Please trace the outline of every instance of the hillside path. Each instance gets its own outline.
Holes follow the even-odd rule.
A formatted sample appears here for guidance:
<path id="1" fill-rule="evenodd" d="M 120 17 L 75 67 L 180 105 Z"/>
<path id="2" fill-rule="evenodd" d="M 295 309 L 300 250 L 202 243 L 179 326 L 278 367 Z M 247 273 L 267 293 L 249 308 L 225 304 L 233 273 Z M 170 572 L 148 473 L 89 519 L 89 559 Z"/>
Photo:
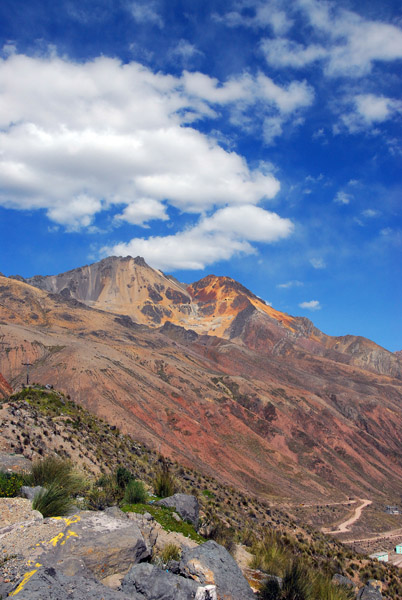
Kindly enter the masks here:
<path id="1" fill-rule="evenodd" d="M 336 530 L 329 530 L 325 528 L 321 531 L 328 534 L 335 534 L 344 533 L 350 531 L 350 527 L 360 518 L 363 510 L 373 502 L 367 499 L 361 499 L 361 503 L 355 510 L 353 515 L 348 519 L 340 524 Z"/>

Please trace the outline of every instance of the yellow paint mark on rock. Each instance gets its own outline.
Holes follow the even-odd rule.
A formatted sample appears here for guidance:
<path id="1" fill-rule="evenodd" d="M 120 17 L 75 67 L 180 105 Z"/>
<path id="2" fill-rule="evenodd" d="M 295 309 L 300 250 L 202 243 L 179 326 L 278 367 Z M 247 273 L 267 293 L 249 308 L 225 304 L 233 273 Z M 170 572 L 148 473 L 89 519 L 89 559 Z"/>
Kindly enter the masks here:
<path id="1" fill-rule="evenodd" d="M 65 518 L 63 519 L 65 522 L 66 526 L 69 526 L 73 524 L 78 523 L 81 519 L 82 518 L 78 515 L 75 515 L 69 518 Z"/>
<path id="2" fill-rule="evenodd" d="M 65 538 L 61 543 L 61 545 L 64 545 L 69 538 L 72 537 L 79 537 L 77 533 L 73 531 L 69 530 L 68 531 Z"/>
<path id="3" fill-rule="evenodd" d="M 30 579 L 38 570 L 39 569 L 35 569 L 26 573 L 24 576 L 22 581 L 21 582 L 14 591 L 9 594 L 9 596 L 16 596 L 23 589 L 26 584 Z"/>
<path id="4" fill-rule="evenodd" d="M 64 533 L 62 532 L 61 532 L 60 533 L 50 540 L 49 539 L 49 544 L 53 545 L 53 547 L 56 547 L 60 540 L 64 537 Z"/>

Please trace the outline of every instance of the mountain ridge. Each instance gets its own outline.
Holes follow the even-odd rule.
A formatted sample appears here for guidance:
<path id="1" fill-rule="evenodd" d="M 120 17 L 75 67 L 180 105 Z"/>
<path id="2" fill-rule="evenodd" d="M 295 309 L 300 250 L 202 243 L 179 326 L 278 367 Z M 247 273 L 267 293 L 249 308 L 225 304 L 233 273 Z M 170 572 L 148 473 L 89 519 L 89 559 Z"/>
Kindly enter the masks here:
<path id="1" fill-rule="evenodd" d="M 23 281 L 40 289 L 70 297 L 91 307 L 129 316 L 137 323 L 156 328 L 169 321 L 202 334 L 206 334 L 239 341 L 260 352 L 284 353 L 291 351 L 314 350 L 335 360 L 344 361 L 371 369 L 377 372 L 402 378 L 402 356 L 388 351 L 370 340 L 361 336 L 329 336 L 318 330 L 310 320 L 304 317 L 295 317 L 279 311 L 267 304 L 243 285 L 229 277 L 209 275 L 189 285 L 180 283 L 174 278 L 149 266 L 142 257 L 128 257 L 109 257 L 95 263 L 54 276 L 36 276 Z"/>
<path id="2" fill-rule="evenodd" d="M 269 315 L 255 299 L 227 279 L 227 288 L 213 276 L 199 284 L 197 294 L 208 292 L 198 306 L 168 298 L 166 292 L 171 289 L 190 297 L 189 292 L 149 267 L 123 259 L 121 264 L 142 270 L 141 284 L 134 288 L 143 294 L 148 310 L 164 308 L 178 318 L 147 326 L 144 322 L 151 317 L 135 306 L 143 322 L 135 322 L 135 311 L 128 315 L 85 304 L 70 294 L 49 292 L 14 278 L 0 277 L 0 328 L 7 346 L 0 357 L 0 370 L 15 388 L 22 382 L 24 371 L 23 362 L 31 361 L 31 380 L 51 384 L 74 397 L 85 407 L 127 433 L 136 432 L 138 439 L 180 462 L 192 465 L 206 473 L 217 474 L 223 481 L 263 496 L 300 497 L 345 497 L 348 493 L 371 494 L 390 497 L 402 492 L 402 397 L 400 380 L 364 367 L 364 352 L 377 351 L 377 346 L 357 340 L 359 354 L 354 356 L 339 352 L 357 339 L 329 340 L 306 319 L 289 316 L 293 331 L 277 320 L 283 313 Z M 189 315 L 198 328 L 183 327 L 183 318 Z M 159 293 L 163 300 L 152 301 L 148 288 Z M 217 334 L 218 324 L 226 333 L 224 338 Z M 103 299 L 110 298 L 110 280 L 107 289 Z M 382 353 L 379 369 L 386 370 Z M 150 274 L 151 280 L 144 279 L 144 268 Z M 119 278 L 127 282 L 127 273 Z M 155 288 L 163 281 L 164 289 Z"/>

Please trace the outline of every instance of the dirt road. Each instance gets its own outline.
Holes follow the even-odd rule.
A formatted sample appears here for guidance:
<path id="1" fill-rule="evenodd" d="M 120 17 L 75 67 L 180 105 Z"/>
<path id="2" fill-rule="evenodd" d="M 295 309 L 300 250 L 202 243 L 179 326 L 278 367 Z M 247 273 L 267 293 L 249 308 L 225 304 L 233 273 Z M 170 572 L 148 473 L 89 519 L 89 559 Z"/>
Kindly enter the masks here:
<path id="1" fill-rule="evenodd" d="M 350 531 L 350 527 L 360 518 L 363 510 L 373 502 L 367 499 L 361 499 L 361 503 L 355 510 L 353 515 L 348 519 L 340 524 L 336 530 L 329 530 L 326 528 L 321 529 L 323 532 L 329 534 L 337 534 L 344 533 Z"/>
<path id="2" fill-rule="evenodd" d="M 342 540 L 342 543 L 352 543 L 369 542 L 379 540 L 385 541 L 390 539 L 397 538 L 402 538 L 402 528 L 398 528 L 400 529 L 391 530 L 371 537 L 365 538 L 354 539 Z"/>

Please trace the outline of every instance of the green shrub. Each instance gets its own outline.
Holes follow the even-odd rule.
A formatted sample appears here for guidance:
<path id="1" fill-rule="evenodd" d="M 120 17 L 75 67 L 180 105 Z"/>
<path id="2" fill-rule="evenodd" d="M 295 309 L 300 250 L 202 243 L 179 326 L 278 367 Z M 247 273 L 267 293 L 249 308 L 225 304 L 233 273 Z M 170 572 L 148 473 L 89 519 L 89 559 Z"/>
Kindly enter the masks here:
<path id="1" fill-rule="evenodd" d="M 177 484 L 168 464 L 164 460 L 156 473 L 154 481 L 154 486 L 155 494 L 162 498 L 171 496 L 175 493 L 177 488 Z"/>
<path id="2" fill-rule="evenodd" d="M 132 481 L 134 478 L 133 474 L 127 469 L 125 467 L 119 466 L 116 470 L 115 474 L 116 482 L 119 488 L 123 490 L 126 488 L 130 481 Z"/>
<path id="3" fill-rule="evenodd" d="M 83 476 L 74 470 L 73 463 L 69 460 L 63 459 L 59 457 L 50 455 L 32 463 L 31 473 L 28 477 L 29 481 L 29 485 L 48 487 L 53 484 L 64 489 L 67 494 L 74 495 L 83 491 L 86 486 L 85 480 Z"/>
<path id="4" fill-rule="evenodd" d="M 34 510 L 38 510 L 42 514 L 44 518 L 48 517 L 61 516 L 68 514 L 72 507 L 73 503 L 71 497 L 65 489 L 61 487 L 56 483 L 51 483 L 46 490 L 45 488 L 36 494 L 33 500 L 32 506 Z"/>
<path id="5" fill-rule="evenodd" d="M 24 476 L 18 473 L 12 473 L 4 472 L 0 471 L 0 497 L 13 497 L 17 496 L 19 492 L 22 485 L 24 485 Z"/>
<path id="6" fill-rule="evenodd" d="M 130 480 L 125 490 L 124 495 L 124 502 L 128 504 L 133 504 L 142 503 L 146 502 L 147 498 L 147 494 L 146 490 L 142 481 L 136 480 Z"/>
<path id="7" fill-rule="evenodd" d="M 118 504 L 123 499 L 123 490 L 117 485 L 116 478 L 111 475 L 102 475 L 86 495 L 86 503 L 89 510 L 104 510 L 104 508 Z"/>

